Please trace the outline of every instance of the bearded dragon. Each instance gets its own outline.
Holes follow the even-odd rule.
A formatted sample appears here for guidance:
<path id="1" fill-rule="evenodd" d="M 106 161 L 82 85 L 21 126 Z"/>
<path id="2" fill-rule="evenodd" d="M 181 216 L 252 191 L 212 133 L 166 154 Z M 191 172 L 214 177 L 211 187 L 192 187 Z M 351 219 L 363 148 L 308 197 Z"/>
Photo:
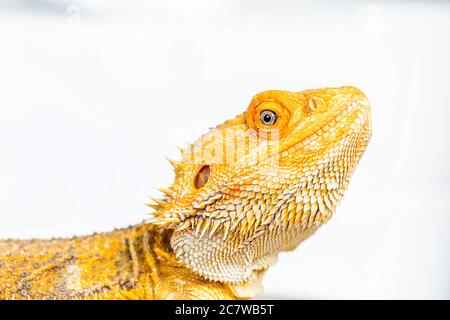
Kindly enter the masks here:
<path id="1" fill-rule="evenodd" d="M 371 137 L 371 115 L 368 100 L 360 90 L 349 86 L 293 92 L 272 90 L 260 93 L 254 96 L 245 112 L 211 130 L 181 152 L 181 161 L 170 161 L 176 170 L 173 186 L 161 190 L 165 195 L 150 205 L 155 211 L 149 220 L 135 226 L 110 232 L 66 239 L 38 240 L 0 240 L 0 298 L 5 299 L 234 299 L 251 298 L 261 292 L 261 280 L 264 273 L 276 260 L 278 253 L 294 249 L 332 216 L 348 185 L 350 178 Z"/>

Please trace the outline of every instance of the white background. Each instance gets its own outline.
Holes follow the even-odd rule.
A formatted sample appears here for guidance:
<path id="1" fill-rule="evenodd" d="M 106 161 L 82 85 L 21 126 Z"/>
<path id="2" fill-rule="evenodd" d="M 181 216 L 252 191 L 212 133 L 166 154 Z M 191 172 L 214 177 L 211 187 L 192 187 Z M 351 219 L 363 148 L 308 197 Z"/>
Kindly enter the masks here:
<path id="1" fill-rule="evenodd" d="M 373 107 L 373 139 L 334 218 L 315 235 L 293 252 L 281 254 L 278 264 L 266 273 L 264 298 L 450 298 L 450 165 L 449 87 L 450 81 L 450 4 L 445 2 L 393 1 L 327 1 L 181 1 L 91 0 L 70 1 L 2 0 L 0 6 L 0 238 L 66 236 L 107 230 L 139 222 L 151 211 L 144 205 L 150 196 L 160 196 L 156 188 L 171 184 L 173 172 L 165 157 L 177 157 L 176 145 L 184 145 L 212 126 L 245 110 L 253 94 L 266 89 L 300 90 L 328 86 L 355 85 L 365 92 Z"/>

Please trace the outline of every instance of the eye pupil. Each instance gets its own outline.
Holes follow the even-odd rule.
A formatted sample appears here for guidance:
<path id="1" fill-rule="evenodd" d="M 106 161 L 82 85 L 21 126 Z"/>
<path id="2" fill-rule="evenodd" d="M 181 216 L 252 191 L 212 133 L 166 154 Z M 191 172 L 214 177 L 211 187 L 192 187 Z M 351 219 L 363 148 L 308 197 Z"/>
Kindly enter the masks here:
<path id="1" fill-rule="evenodd" d="M 274 124 L 277 120 L 277 115 L 273 111 L 267 110 L 265 110 L 261 112 L 260 117 L 261 122 L 265 125 L 270 126 Z"/>

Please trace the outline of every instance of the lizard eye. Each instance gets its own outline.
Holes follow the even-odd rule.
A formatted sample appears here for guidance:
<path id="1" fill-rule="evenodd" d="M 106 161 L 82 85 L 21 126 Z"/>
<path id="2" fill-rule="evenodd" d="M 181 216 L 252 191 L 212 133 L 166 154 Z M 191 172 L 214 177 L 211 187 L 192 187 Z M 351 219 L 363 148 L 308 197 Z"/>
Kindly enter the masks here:
<path id="1" fill-rule="evenodd" d="M 210 173 L 210 168 L 208 165 L 204 165 L 198 172 L 195 178 L 194 183 L 194 184 L 197 189 L 201 188 L 206 184 L 209 179 Z"/>
<path id="2" fill-rule="evenodd" d="M 260 119 L 261 123 L 267 126 L 271 126 L 274 125 L 278 118 L 276 113 L 270 110 L 263 110 L 260 114 Z"/>

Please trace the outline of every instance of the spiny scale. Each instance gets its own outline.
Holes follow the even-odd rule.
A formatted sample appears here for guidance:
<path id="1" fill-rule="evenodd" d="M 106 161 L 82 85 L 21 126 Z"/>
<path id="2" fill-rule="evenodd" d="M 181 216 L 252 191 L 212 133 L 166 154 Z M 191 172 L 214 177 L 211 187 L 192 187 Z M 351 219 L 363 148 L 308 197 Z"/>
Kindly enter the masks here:
<path id="1" fill-rule="evenodd" d="M 172 197 L 174 195 L 174 191 L 170 188 L 159 188 L 161 189 L 157 189 L 168 197 Z"/>
<path id="2" fill-rule="evenodd" d="M 179 161 L 174 160 L 170 159 L 168 159 L 169 162 L 175 170 L 178 170 L 181 165 L 181 162 Z"/>
<path id="3" fill-rule="evenodd" d="M 212 226 L 209 233 L 209 237 L 211 240 L 211 237 L 215 234 L 218 229 L 222 224 L 220 220 L 213 220 Z"/>

